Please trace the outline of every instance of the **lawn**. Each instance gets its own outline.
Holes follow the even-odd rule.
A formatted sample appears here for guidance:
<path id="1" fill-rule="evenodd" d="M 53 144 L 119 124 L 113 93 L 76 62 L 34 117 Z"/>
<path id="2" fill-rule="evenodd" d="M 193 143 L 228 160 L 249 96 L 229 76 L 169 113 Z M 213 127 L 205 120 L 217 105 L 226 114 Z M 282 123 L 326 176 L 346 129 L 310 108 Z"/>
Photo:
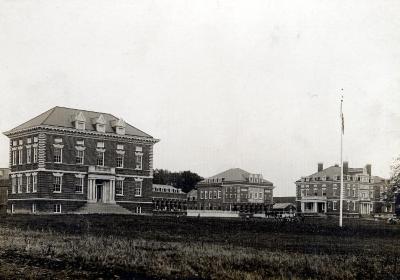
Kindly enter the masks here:
<path id="1" fill-rule="evenodd" d="M 309 219 L 301 223 L 294 223 L 259 220 L 178 218 L 174 217 L 99 215 L 81 216 L 77 215 L 43 216 L 15 215 L 0 219 L 0 278 L 13 279 L 17 278 L 28 279 L 46 278 L 57 279 L 97 278 L 110 279 L 273 279 L 400 279 L 400 227 L 373 221 L 345 220 L 344 227 L 339 229 L 335 220 L 321 219 Z"/>

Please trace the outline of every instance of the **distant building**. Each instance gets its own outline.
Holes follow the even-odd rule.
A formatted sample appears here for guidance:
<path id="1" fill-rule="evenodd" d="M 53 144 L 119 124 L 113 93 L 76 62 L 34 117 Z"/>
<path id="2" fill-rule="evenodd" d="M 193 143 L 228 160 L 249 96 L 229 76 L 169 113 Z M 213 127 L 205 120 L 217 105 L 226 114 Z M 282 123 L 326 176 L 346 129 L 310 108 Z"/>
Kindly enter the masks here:
<path id="1" fill-rule="evenodd" d="M 339 214 L 340 196 L 340 182 L 341 168 L 337 165 L 331 166 L 325 169 L 323 168 L 323 164 L 319 162 L 317 172 L 311 175 L 305 176 L 295 182 L 297 191 L 297 209 L 304 213 L 318 214 Z M 344 215 L 369 215 L 375 213 L 378 202 L 380 202 L 379 191 L 384 185 L 384 180 L 378 177 L 372 176 L 371 171 L 371 165 L 367 165 L 363 168 L 349 168 L 348 162 L 343 162 L 344 179 L 343 194 L 343 211 Z"/>
<path id="2" fill-rule="evenodd" d="M 169 185 L 164 185 L 154 184 L 153 187 L 152 201 L 153 203 L 153 213 L 158 214 L 182 214 L 186 212 L 187 197 L 186 193 L 180 189 Z"/>
<path id="3" fill-rule="evenodd" d="M 197 189 L 192 189 L 187 195 L 187 208 L 193 210 L 193 209 L 197 209 L 197 198 L 198 200 L 197 193 L 198 193 Z"/>
<path id="4" fill-rule="evenodd" d="M 273 191 L 274 187 L 272 182 L 265 180 L 261 174 L 253 174 L 239 168 L 234 168 L 205 179 L 197 184 L 197 210 L 204 210 L 238 211 L 242 213 L 263 213 L 267 209 L 271 209 L 273 202 Z"/>
<path id="5" fill-rule="evenodd" d="M 158 140 L 111 114 L 60 107 L 55 107 L 11 130 L 4 133 L 10 140 L 10 151 L 11 183 L 8 190 L 9 197 L 8 210 L 13 213 L 148 213 L 152 213 L 153 146 Z"/>
<path id="6" fill-rule="evenodd" d="M 0 215 L 5 215 L 7 211 L 7 203 L 8 199 L 7 195 L 7 191 L 10 183 L 9 178 L 10 171 L 9 168 L 0 168 Z"/>
<path id="7" fill-rule="evenodd" d="M 272 213 L 277 214 L 295 214 L 296 212 L 296 205 L 292 203 L 276 203 L 273 205 L 272 212 Z M 267 215 L 269 214 L 271 213 L 267 213 Z"/>

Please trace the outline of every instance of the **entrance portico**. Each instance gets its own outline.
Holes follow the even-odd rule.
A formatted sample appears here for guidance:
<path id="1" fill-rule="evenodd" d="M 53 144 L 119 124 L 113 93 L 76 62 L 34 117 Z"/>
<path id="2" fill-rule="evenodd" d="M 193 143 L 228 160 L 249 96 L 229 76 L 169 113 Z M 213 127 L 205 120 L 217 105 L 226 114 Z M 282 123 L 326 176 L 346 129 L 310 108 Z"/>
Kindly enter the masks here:
<path id="1" fill-rule="evenodd" d="M 89 203 L 106 203 L 115 204 L 115 169 L 111 168 L 110 169 L 102 168 L 101 169 L 96 166 L 91 168 L 89 166 L 88 185 L 88 190 L 87 194 Z M 108 174 L 99 174 L 100 172 L 105 173 L 110 173 Z M 89 172 L 92 171 L 93 173 Z"/>
<path id="2" fill-rule="evenodd" d="M 304 213 L 326 213 L 327 211 L 327 204 L 326 197 L 312 196 L 313 197 L 310 196 L 301 200 L 301 211 Z"/>
<path id="3" fill-rule="evenodd" d="M 95 202 L 110 203 L 115 203 L 115 177 L 111 178 L 90 178 L 89 176 L 88 187 L 88 202 L 97 203 Z"/>

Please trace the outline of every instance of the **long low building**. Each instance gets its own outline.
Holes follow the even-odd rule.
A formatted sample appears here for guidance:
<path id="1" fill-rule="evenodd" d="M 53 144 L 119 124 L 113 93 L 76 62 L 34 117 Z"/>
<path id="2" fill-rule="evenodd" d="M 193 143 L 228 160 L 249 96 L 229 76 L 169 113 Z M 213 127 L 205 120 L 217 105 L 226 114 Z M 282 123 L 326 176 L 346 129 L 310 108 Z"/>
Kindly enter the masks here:
<path id="1" fill-rule="evenodd" d="M 211 177 L 205 179 L 197 184 L 197 210 L 236 211 L 240 213 L 263 213 L 267 209 L 271 209 L 273 202 L 273 191 L 274 187 L 272 182 L 265 180 L 261 174 L 253 174 L 242 169 L 238 168 L 232 168 Z"/>
<path id="2" fill-rule="evenodd" d="M 153 184 L 153 193 L 152 197 L 153 203 L 153 214 L 185 214 L 187 207 L 187 194 L 180 189 L 170 185 Z"/>

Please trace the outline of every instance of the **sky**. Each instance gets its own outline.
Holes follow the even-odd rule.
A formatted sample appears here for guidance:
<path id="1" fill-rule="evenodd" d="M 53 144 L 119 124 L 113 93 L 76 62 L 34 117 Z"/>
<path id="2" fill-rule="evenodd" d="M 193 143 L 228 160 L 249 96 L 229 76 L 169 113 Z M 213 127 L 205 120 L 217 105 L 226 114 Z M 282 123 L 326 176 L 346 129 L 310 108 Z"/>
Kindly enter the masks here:
<path id="1" fill-rule="evenodd" d="M 55 106 L 61 106 L 112 113 L 160 140 L 154 147 L 154 167 L 176 171 L 191 170 L 206 178 L 229 168 L 239 167 L 252 173 L 260 173 L 275 184 L 275 196 L 295 195 L 295 180 L 316 172 L 319 161 L 326 167 L 340 162 L 340 95 L 344 95 L 345 132 L 343 157 L 351 167 L 362 167 L 370 162 L 374 175 L 389 177 L 392 161 L 400 154 L 400 2 L 396 0 L 331 1 L 315 0 L 246 1 L 226 0 L 179 1 L 145 0 L 62 0 L 0 0 L 0 131 L 4 132 Z M 8 166 L 8 138 L 0 135 L 0 166 Z"/>

